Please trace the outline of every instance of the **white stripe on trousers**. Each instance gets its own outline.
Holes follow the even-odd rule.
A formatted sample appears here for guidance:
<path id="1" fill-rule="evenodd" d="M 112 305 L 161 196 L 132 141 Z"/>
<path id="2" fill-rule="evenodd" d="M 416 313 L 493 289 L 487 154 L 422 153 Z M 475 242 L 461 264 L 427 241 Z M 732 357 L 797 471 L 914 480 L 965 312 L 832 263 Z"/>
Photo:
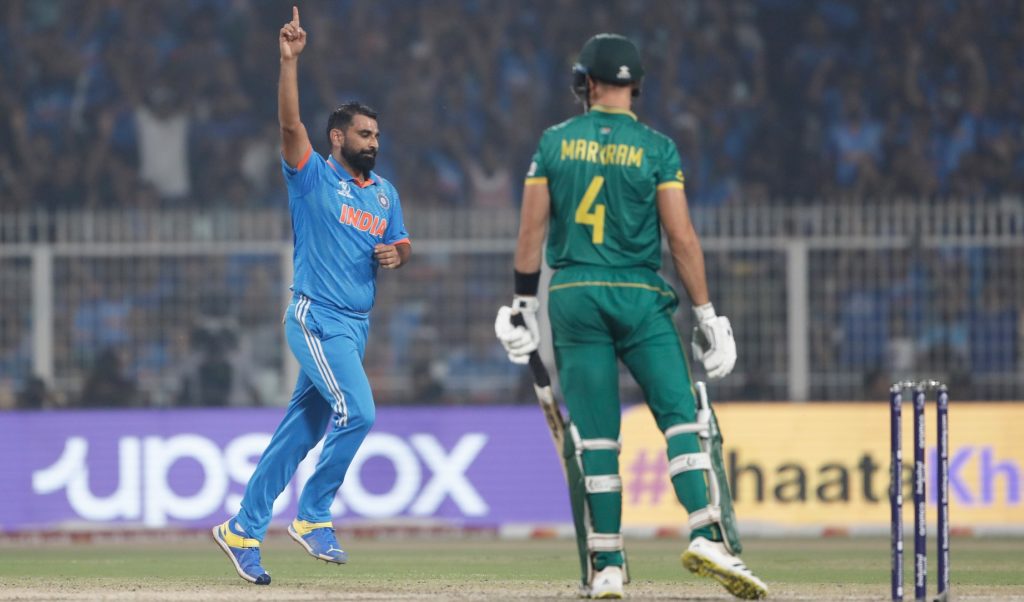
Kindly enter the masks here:
<path id="1" fill-rule="evenodd" d="M 344 396 L 325 357 L 320 340 L 313 335 L 306 326 L 305 321 L 311 302 L 309 298 L 301 295 L 296 305 L 295 316 L 301 327 L 308 346 L 319 373 L 334 398 L 332 408 L 334 412 L 340 415 L 339 426 L 347 425 L 347 407 Z"/>

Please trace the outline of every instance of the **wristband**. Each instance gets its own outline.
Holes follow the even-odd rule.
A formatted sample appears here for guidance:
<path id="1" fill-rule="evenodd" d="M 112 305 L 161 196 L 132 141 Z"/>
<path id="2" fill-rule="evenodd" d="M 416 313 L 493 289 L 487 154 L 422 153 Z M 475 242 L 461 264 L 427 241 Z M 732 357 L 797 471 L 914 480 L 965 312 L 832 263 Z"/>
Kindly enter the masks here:
<path id="1" fill-rule="evenodd" d="M 536 296 L 539 287 L 540 271 L 532 273 L 523 273 L 518 271 L 514 271 L 514 291 L 515 295 Z"/>

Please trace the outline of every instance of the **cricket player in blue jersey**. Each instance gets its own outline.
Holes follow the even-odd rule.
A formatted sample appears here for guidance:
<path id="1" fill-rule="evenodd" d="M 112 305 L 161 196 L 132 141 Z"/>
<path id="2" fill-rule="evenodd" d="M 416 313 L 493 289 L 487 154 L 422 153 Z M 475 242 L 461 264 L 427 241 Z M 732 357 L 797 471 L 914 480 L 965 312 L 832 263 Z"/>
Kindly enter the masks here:
<path id="1" fill-rule="evenodd" d="M 315 153 L 299 114 L 297 60 L 307 41 L 296 6 L 292 18 L 280 31 L 279 118 L 282 136 L 282 166 L 287 186 L 294 234 L 294 296 L 285 316 L 287 341 L 301 368 L 289 406 L 248 483 L 238 515 L 213 528 L 213 536 L 244 580 L 263 585 L 271 583 L 270 574 L 261 566 L 260 547 L 272 515 L 272 504 L 290 481 L 299 463 L 327 432 L 319 462 L 299 496 L 297 516 L 288 528 L 289 535 L 313 557 L 342 565 L 348 560 L 335 535 L 329 508 L 356 452 L 375 421 L 375 408 L 369 383 L 362 364 L 378 268 L 395 269 L 408 262 L 411 251 L 396 187 L 372 171 L 380 142 L 376 112 L 358 102 L 342 105 L 328 119 L 327 132 L 332 154 L 326 159 Z"/>

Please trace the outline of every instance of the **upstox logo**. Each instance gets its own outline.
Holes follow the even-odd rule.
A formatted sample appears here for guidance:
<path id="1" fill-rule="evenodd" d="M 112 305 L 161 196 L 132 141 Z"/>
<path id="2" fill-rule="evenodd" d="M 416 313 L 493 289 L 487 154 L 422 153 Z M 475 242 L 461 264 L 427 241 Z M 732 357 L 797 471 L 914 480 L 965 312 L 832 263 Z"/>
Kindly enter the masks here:
<path id="1" fill-rule="evenodd" d="M 268 433 L 250 433 L 232 439 L 223 449 L 210 439 L 196 434 L 181 434 L 169 437 L 147 436 L 123 436 L 118 441 L 117 467 L 98 467 L 90 464 L 88 438 L 74 436 L 66 438 L 61 456 L 51 465 L 32 472 L 32 492 L 37 495 L 49 495 L 64 490 L 70 507 L 80 518 L 93 521 L 133 521 L 149 527 L 163 527 L 171 520 L 198 520 L 220 513 L 235 514 L 242 496 L 229 490 L 248 481 L 259 457 L 271 439 Z M 380 519 L 405 514 L 430 517 L 449 499 L 464 516 L 484 516 L 490 508 L 465 475 L 488 441 L 483 433 L 464 433 L 451 449 L 446 450 L 433 434 L 411 434 L 407 439 L 388 433 L 369 434 L 352 463 L 344 484 L 331 507 L 333 516 L 351 514 Z M 274 516 L 284 511 L 296 497 L 296 492 L 310 477 L 321 452 L 318 445 L 297 468 L 295 480 L 280 494 L 273 507 Z M 363 467 L 371 460 L 378 471 L 384 461 L 392 466 L 394 481 L 386 491 L 371 491 L 364 483 Z M 110 493 L 97 496 L 90 481 L 90 473 L 102 474 L 116 471 L 116 488 Z M 201 473 L 184 482 L 170 478 L 173 470 L 182 462 L 198 464 Z"/>

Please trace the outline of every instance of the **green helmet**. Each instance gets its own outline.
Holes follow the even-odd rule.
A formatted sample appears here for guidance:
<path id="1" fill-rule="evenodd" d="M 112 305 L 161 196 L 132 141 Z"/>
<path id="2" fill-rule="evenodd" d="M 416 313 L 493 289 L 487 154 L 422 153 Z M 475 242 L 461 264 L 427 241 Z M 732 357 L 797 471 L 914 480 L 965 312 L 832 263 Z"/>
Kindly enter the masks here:
<path id="1" fill-rule="evenodd" d="M 586 76 L 607 83 L 621 85 L 635 84 L 633 92 L 639 91 L 639 84 L 644 74 L 638 49 L 632 41 L 620 34 L 602 33 L 594 36 L 585 43 L 573 68 L 573 90 L 578 95 L 586 95 Z"/>

